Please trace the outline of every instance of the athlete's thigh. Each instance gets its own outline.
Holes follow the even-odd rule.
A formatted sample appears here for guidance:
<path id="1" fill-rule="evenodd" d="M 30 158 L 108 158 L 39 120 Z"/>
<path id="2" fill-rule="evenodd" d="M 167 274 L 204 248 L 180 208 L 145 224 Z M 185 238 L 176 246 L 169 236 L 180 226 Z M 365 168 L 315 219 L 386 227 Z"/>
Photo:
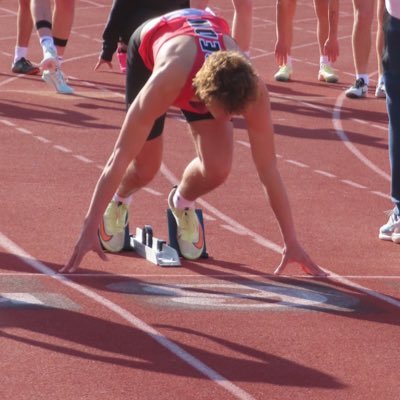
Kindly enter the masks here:
<path id="1" fill-rule="evenodd" d="M 228 120 L 223 121 L 212 119 L 205 119 L 207 120 L 194 121 L 189 123 L 195 146 L 197 153 L 206 167 L 217 168 L 230 167 L 232 161 L 233 147 L 233 124 Z"/>

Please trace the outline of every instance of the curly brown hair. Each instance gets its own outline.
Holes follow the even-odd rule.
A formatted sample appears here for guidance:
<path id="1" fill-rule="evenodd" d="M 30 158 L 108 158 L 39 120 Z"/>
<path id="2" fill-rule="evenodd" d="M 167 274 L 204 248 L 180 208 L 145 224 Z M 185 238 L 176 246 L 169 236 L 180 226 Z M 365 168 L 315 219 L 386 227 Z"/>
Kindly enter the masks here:
<path id="1" fill-rule="evenodd" d="M 257 96 L 257 76 L 252 66 L 247 58 L 237 51 L 218 51 L 209 55 L 202 66 L 193 79 L 193 84 L 197 97 L 206 104 L 213 100 L 218 102 L 228 113 L 233 114 L 241 113 L 251 101 L 255 100 Z"/>

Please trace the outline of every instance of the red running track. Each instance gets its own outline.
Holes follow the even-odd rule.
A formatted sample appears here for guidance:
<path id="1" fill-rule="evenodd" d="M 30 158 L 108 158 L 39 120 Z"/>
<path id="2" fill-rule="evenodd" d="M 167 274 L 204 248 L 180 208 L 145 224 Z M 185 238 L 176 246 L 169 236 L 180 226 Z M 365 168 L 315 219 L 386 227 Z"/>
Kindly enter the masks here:
<path id="1" fill-rule="evenodd" d="M 368 99 L 356 101 L 345 98 L 342 91 L 354 80 L 350 40 L 353 16 L 350 2 L 341 4 L 340 33 L 341 55 L 336 65 L 341 79 L 337 85 L 317 82 L 318 57 L 312 2 L 298 0 L 293 51 L 295 73 L 291 83 L 274 82 L 275 3 L 255 0 L 252 60 L 270 89 L 280 171 L 287 186 L 300 239 L 317 263 L 332 273 L 329 279 L 315 279 L 302 275 L 294 264 L 284 278 L 271 275 L 280 259 L 281 237 L 254 170 L 242 121 L 235 119 L 235 163 L 229 180 L 220 188 L 198 202 L 204 211 L 209 259 L 192 262 L 184 261 L 181 268 L 159 268 L 132 254 L 112 255 L 106 264 L 91 254 L 84 260 L 80 274 L 65 277 L 54 274 L 68 258 L 80 228 L 95 183 L 112 148 L 124 115 L 124 80 L 115 63 L 113 71 L 92 72 L 100 49 L 100 38 L 110 5 L 107 0 L 77 1 L 76 18 L 63 67 L 76 94 L 69 97 L 56 94 L 37 77 L 16 76 L 9 71 L 15 42 L 16 6 L 13 0 L 3 0 L 0 5 L 0 138 L 1 203 L 0 216 L 0 297 L 1 394 L 3 399 L 185 399 L 398 400 L 400 391 L 399 368 L 400 277 L 397 245 L 377 240 L 378 227 L 386 221 L 383 211 L 390 208 L 385 102 L 374 98 L 371 87 Z M 165 132 L 164 166 L 148 190 L 137 193 L 130 214 L 131 227 L 151 223 L 157 237 L 167 238 L 165 214 L 167 194 L 194 153 L 185 126 L 172 111 Z M 232 8 L 229 0 L 213 1 L 214 10 L 231 20 Z M 35 36 L 31 37 L 30 58 L 39 62 L 41 53 Z M 376 83 L 376 63 L 371 53 L 371 79 Z"/>

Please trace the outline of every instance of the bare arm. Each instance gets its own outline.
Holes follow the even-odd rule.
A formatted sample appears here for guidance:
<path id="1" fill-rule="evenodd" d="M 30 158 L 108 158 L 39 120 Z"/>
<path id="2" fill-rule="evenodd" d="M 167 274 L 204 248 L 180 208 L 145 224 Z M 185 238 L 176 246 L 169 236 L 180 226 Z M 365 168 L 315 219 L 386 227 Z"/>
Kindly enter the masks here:
<path id="1" fill-rule="evenodd" d="M 247 122 L 249 137 L 253 159 L 262 184 L 268 196 L 270 204 L 277 219 L 283 238 L 285 246 L 282 261 L 274 273 L 280 274 L 289 262 L 298 262 L 307 273 L 315 275 L 325 275 L 323 271 L 316 265 L 302 248 L 297 239 L 290 207 L 289 201 L 286 190 L 278 170 L 273 137 L 273 129 L 271 119 L 270 105 L 268 92 L 263 82 L 259 79 L 259 95 L 258 100 L 249 107 L 244 116 Z"/>
<path id="2" fill-rule="evenodd" d="M 278 66 L 286 65 L 288 56 L 291 52 L 293 29 L 293 22 L 296 5 L 296 2 L 292 0 L 277 0 L 276 7 L 276 34 L 277 38 L 275 46 L 275 59 Z"/>
<path id="3" fill-rule="evenodd" d="M 129 108 L 113 151 L 96 185 L 85 219 L 81 233 L 70 259 L 66 265 L 60 272 L 73 272 L 78 268 L 85 254 L 92 250 L 104 258 L 97 236 L 97 231 L 100 220 L 108 203 L 115 192 L 129 163 L 138 155 L 144 144 L 153 124 L 155 119 L 166 112 L 177 96 L 184 82 L 186 75 L 177 62 L 162 63 L 155 68 L 151 77 Z"/>
<path id="4" fill-rule="evenodd" d="M 339 55 L 338 32 L 339 8 L 339 0 L 330 0 L 329 3 L 328 20 L 329 18 L 329 32 L 328 37 L 324 45 L 324 52 L 328 57 L 329 61 L 335 62 Z"/>

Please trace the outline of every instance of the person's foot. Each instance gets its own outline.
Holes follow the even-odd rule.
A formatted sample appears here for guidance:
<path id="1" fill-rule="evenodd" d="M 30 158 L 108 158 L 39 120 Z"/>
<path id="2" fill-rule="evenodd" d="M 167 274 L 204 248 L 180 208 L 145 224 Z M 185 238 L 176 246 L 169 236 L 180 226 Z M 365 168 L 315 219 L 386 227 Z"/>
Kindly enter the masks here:
<path id="1" fill-rule="evenodd" d="M 375 93 L 375 97 L 380 98 L 386 98 L 386 92 L 384 83 L 378 83 L 378 85 L 376 87 Z"/>
<path id="2" fill-rule="evenodd" d="M 283 65 L 283 67 L 282 65 L 274 76 L 275 80 L 280 81 L 286 82 L 289 81 L 293 72 L 293 68 L 291 66 Z"/>
<path id="3" fill-rule="evenodd" d="M 28 60 L 23 57 L 22 57 L 12 65 L 12 72 L 18 74 L 35 75 L 39 74 L 40 70 L 40 68 L 34 65 Z"/>
<path id="4" fill-rule="evenodd" d="M 318 78 L 320 81 L 324 81 L 330 83 L 337 83 L 339 79 L 333 68 L 329 65 L 325 64 L 320 64 L 320 69 L 318 74 Z"/>
<path id="5" fill-rule="evenodd" d="M 75 92 L 74 91 L 71 87 L 67 85 L 65 77 L 61 70 L 57 68 L 57 69 L 53 71 L 47 70 L 44 71 L 42 75 L 42 79 L 47 83 L 55 88 L 58 93 L 63 94 L 72 94 Z"/>
<path id="6" fill-rule="evenodd" d="M 101 221 L 98 232 L 100 242 L 104 249 L 110 252 L 118 252 L 123 249 L 125 241 L 126 229 L 125 229 L 128 223 L 128 206 L 120 202 L 115 202 L 113 199 L 108 205 Z"/>
<path id="7" fill-rule="evenodd" d="M 366 97 L 368 90 L 368 86 L 365 82 L 363 78 L 360 78 L 356 80 L 354 85 L 347 89 L 345 93 L 348 98 L 352 98 L 355 99 L 359 98 Z"/>
<path id="8" fill-rule="evenodd" d="M 392 210 L 389 214 L 389 218 L 387 223 L 382 226 L 379 230 L 379 236 L 378 234 L 379 239 L 383 240 L 392 241 L 396 243 L 400 243 L 400 217 Z"/>
<path id="9" fill-rule="evenodd" d="M 204 248 L 204 234 L 202 226 L 194 209 L 190 209 L 186 208 L 182 210 L 178 209 L 174 206 L 173 199 L 176 188 L 173 188 L 168 197 L 168 204 L 176 221 L 177 227 L 177 240 L 180 252 L 184 258 L 192 260 L 197 259 L 202 255 Z"/>
<path id="10" fill-rule="evenodd" d="M 44 52 L 44 56 L 41 62 L 40 66 L 43 71 L 47 70 L 50 71 L 55 71 L 58 67 L 59 69 L 59 65 L 56 48 L 52 47 L 47 47 L 45 51 Z"/>

